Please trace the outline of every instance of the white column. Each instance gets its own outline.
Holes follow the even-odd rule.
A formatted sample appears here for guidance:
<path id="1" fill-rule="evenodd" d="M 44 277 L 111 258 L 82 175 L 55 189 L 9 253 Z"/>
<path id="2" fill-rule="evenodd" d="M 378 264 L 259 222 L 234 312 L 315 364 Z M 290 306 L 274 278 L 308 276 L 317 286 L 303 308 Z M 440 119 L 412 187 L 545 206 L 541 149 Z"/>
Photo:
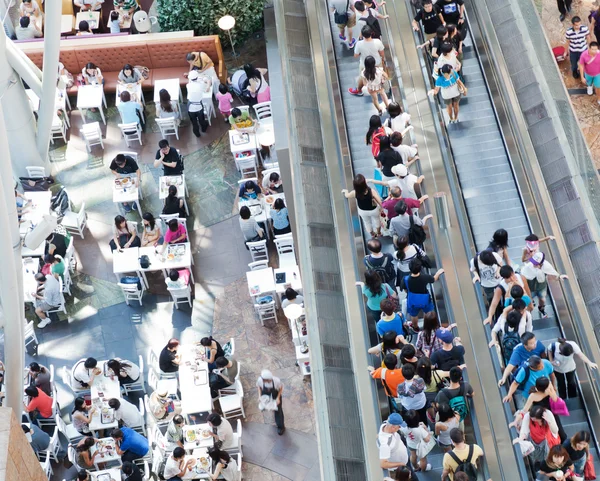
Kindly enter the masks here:
<path id="1" fill-rule="evenodd" d="M 42 93 L 38 117 L 37 149 L 41 158 L 45 163 L 48 156 L 50 133 L 55 112 L 55 103 L 60 45 L 62 5 L 60 0 L 46 0 L 45 4 L 45 17 L 44 50 L 42 74 Z"/>
<path id="2" fill-rule="evenodd" d="M 8 139 L 2 106 L 0 106 L 0 225 L 8 227 L 0 230 L 0 251 L 9 254 L 4 257 L 0 271 L 0 299 L 4 316 L 5 350 L 5 362 L 6 366 L 5 379 L 7 396 L 6 405 L 13 408 L 18 420 L 21 416 L 23 399 L 24 341 L 24 304 L 20 238 L 14 191 L 14 185 Z"/>

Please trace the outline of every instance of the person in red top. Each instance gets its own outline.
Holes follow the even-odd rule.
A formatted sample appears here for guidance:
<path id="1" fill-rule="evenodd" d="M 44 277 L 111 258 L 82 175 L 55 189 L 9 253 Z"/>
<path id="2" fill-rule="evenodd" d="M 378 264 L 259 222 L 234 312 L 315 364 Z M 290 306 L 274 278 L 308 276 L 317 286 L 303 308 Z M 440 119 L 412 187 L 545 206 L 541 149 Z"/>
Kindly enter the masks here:
<path id="1" fill-rule="evenodd" d="M 53 414 L 52 406 L 53 402 L 53 398 L 49 396 L 40 389 L 34 386 L 30 386 L 25 389 L 25 393 L 30 397 L 30 402 L 26 405 L 24 402 L 25 411 L 30 414 L 31 421 L 35 424 L 37 424 L 35 419 L 38 417 L 47 418 L 52 418 Z M 39 414 L 34 413 L 36 410 Z"/>
<path id="2" fill-rule="evenodd" d="M 397 186 L 390 189 L 390 196 L 386 200 L 382 202 L 382 206 L 387 212 L 387 218 L 390 220 L 398 215 L 394 209 L 395 205 L 402 199 L 406 204 L 409 209 L 418 209 L 421 205 L 428 197 L 427 195 L 422 196 L 421 198 L 417 200 L 410 198 L 403 198 L 401 189 Z"/>
<path id="3" fill-rule="evenodd" d="M 600 104 L 600 65 L 599 46 L 598 42 L 592 41 L 589 45 L 587 50 L 582 53 L 580 57 L 580 74 L 582 83 L 587 84 L 587 93 L 591 96 L 595 91 L 598 103 Z"/>

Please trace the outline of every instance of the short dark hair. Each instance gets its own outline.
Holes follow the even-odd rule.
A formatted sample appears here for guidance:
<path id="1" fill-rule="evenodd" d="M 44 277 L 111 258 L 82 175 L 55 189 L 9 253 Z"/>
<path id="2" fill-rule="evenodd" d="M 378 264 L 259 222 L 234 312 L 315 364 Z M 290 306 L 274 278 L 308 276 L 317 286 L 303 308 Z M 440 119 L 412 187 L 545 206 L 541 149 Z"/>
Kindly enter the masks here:
<path id="1" fill-rule="evenodd" d="M 29 396 L 34 397 L 38 397 L 39 393 L 38 392 L 38 388 L 34 386 L 27 386 L 29 387 L 25 388 L 25 393 Z"/>
<path id="2" fill-rule="evenodd" d="M 225 84 L 221 83 L 220 84 L 218 88 L 219 92 L 224 95 L 228 93 L 229 89 L 228 88 Z"/>
<path id="3" fill-rule="evenodd" d="M 116 410 L 120 408 L 121 404 L 119 400 L 115 398 L 113 398 L 108 401 L 108 403 L 109 407 Z"/>
<path id="4" fill-rule="evenodd" d="M 422 268 L 422 263 L 420 259 L 416 258 L 415 258 L 410 261 L 409 265 L 409 269 L 412 275 L 413 274 L 418 274 L 421 272 Z"/>
<path id="5" fill-rule="evenodd" d="M 123 472 L 124 473 L 128 475 L 132 473 L 134 469 L 134 465 L 133 463 L 129 461 L 124 461 L 121 468 Z"/>
<path id="6" fill-rule="evenodd" d="M 160 149 L 168 147 L 169 145 L 168 141 L 165 139 L 161 139 L 158 144 Z"/>
<path id="7" fill-rule="evenodd" d="M 500 275 L 503 279 L 507 279 L 511 277 L 514 272 L 513 268 L 512 267 L 508 265 L 505 265 L 500 268 Z"/>
<path id="8" fill-rule="evenodd" d="M 524 294 L 524 289 L 520 285 L 516 284 L 514 285 L 513 285 L 510 291 L 510 295 L 513 299 L 522 298 Z"/>
<path id="9" fill-rule="evenodd" d="M 36 362 L 32 362 L 31 364 L 30 362 L 29 369 L 33 372 L 40 372 L 41 370 L 40 365 Z"/>
<path id="10" fill-rule="evenodd" d="M 367 247 L 370 252 L 376 253 L 380 253 L 382 248 L 382 245 L 380 240 L 371 238 L 367 243 Z"/>
<path id="11" fill-rule="evenodd" d="M 239 213 L 240 213 L 240 217 L 245 220 L 249 219 L 251 216 L 251 211 L 250 211 L 249 207 L 244 205 L 244 206 L 241 207 Z"/>
<path id="12" fill-rule="evenodd" d="M 30 19 L 28 16 L 24 16 L 20 18 L 20 26 L 23 28 L 27 28 L 30 24 Z"/>
<path id="13" fill-rule="evenodd" d="M 123 164 L 126 162 L 126 158 L 124 154 L 120 153 L 121 154 L 117 154 L 115 158 L 115 162 L 118 164 Z"/>
<path id="14" fill-rule="evenodd" d="M 580 22 L 581 22 L 581 18 L 579 16 L 576 16 L 572 17 L 572 24 L 574 24 Z"/>
<path id="15" fill-rule="evenodd" d="M 594 41 L 593 41 L 589 43 L 588 48 L 595 47 L 600 47 L 600 44 L 598 42 Z"/>
<path id="16" fill-rule="evenodd" d="M 514 299 L 512 303 L 513 310 L 521 311 L 522 310 L 526 308 L 526 304 L 524 300 L 521 298 L 516 298 L 518 299 Z"/>
<path id="17" fill-rule="evenodd" d="M 362 12 L 365 10 L 365 6 L 363 2 L 364 1 L 359 0 L 354 3 L 354 5 L 355 9 L 360 12 Z"/>
<path id="18" fill-rule="evenodd" d="M 361 34 L 363 37 L 364 38 L 371 38 L 373 33 L 373 32 L 372 28 L 367 25 L 365 25 L 361 30 Z"/>
<path id="19" fill-rule="evenodd" d="M 442 43 L 440 47 L 440 50 L 442 54 L 447 54 L 453 51 L 453 45 L 450 43 Z"/>
<path id="20" fill-rule="evenodd" d="M 397 357 L 395 354 L 389 353 L 385 355 L 383 359 L 383 363 L 387 369 L 391 370 L 396 369 L 398 361 Z"/>
<path id="21" fill-rule="evenodd" d="M 80 21 L 78 26 L 80 31 L 84 31 L 88 32 L 90 31 L 90 27 L 88 22 L 84 20 Z"/>
<path id="22" fill-rule="evenodd" d="M 489 250 L 483 250 L 479 255 L 479 260 L 484 264 L 488 266 L 492 266 L 496 264 L 497 260 L 493 252 Z"/>
<path id="23" fill-rule="evenodd" d="M 180 343 L 178 339 L 174 338 L 172 338 L 168 341 L 167 346 L 167 347 L 171 349 L 175 347 L 179 346 Z"/>
<path id="24" fill-rule="evenodd" d="M 298 294 L 293 288 L 289 287 L 290 288 L 286 288 L 285 293 L 285 298 L 289 300 L 293 300 L 297 298 Z"/>
<path id="25" fill-rule="evenodd" d="M 191 53 L 186 54 L 186 61 L 190 61 L 195 60 L 196 57 L 195 56 L 193 52 L 189 52 Z"/>
<path id="26" fill-rule="evenodd" d="M 111 432 L 111 437 L 117 439 L 119 439 L 123 437 L 123 432 L 119 428 L 115 429 Z"/>
<path id="27" fill-rule="evenodd" d="M 405 201 L 404 200 L 400 200 L 395 204 L 394 208 L 395 212 L 399 215 L 404 215 L 407 211 L 407 205 Z"/>
<path id="28" fill-rule="evenodd" d="M 116 11 L 112 11 L 110 15 L 110 19 L 113 20 L 118 20 L 119 18 L 119 13 Z"/>
<path id="29" fill-rule="evenodd" d="M 178 446 L 173 451 L 173 457 L 177 459 L 182 458 L 184 455 L 185 457 L 185 450 L 182 448 Z"/>
<path id="30" fill-rule="evenodd" d="M 126 90 L 124 90 L 120 95 L 120 100 L 123 102 L 127 102 L 131 100 L 131 96 L 129 92 Z"/>
<path id="31" fill-rule="evenodd" d="M 235 118 L 241 116 L 242 114 L 241 110 L 239 108 L 235 107 L 231 110 L 231 116 Z"/>
<path id="32" fill-rule="evenodd" d="M 229 363 L 229 361 L 226 357 L 222 356 L 215 359 L 215 363 L 218 368 L 222 368 L 226 367 Z"/>
<path id="33" fill-rule="evenodd" d="M 279 180 L 280 179 L 280 175 L 276 172 L 272 172 L 269 177 L 269 180 L 273 182 L 275 182 Z"/>
<path id="34" fill-rule="evenodd" d="M 38 272 L 34 277 L 37 282 L 45 282 L 46 280 L 46 279 L 45 275 L 39 272 Z"/>
<path id="35" fill-rule="evenodd" d="M 406 380 L 411 380 L 414 378 L 415 374 L 415 368 L 412 364 L 408 363 L 405 363 L 402 367 L 402 374 Z"/>
<path id="36" fill-rule="evenodd" d="M 177 425 L 184 423 L 185 420 L 181 414 L 178 414 L 174 416 L 173 419 L 174 424 L 179 424 Z"/>
<path id="37" fill-rule="evenodd" d="M 85 481 L 88 477 L 88 472 L 84 469 L 82 469 L 78 471 L 77 477 L 78 481 Z M 125 474 L 129 474 L 131 473 L 127 473 Z"/>
<path id="38" fill-rule="evenodd" d="M 522 335 L 521 336 L 521 341 L 523 345 L 527 344 L 529 341 L 535 338 L 535 334 L 534 334 L 531 332 L 526 332 Z"/>
<path id="39" fill-rule="evenodd" d="M 380 301 L 380 308 L 386 315 L 390 316 L 395 313 L 396 303 L 388 298 L 385 298 Z"/>
<path id="40" fill-rule="evenodd" d="M 449 375 L 451 382 L 457 383 L 461 381 L 463 377 L 462 370 L 459 366 L 455 366 L 450 369 L 449 374 Z"/>
<path id="41" fill-rule="evenodd" d="M 465 441 L 464 434 L 459 428 L 453 428 L 450 432 L 450 437 L 453 443 L 457 444 L 462 443 Z"/>
<path id="42" fill-rule="evenodd" d="M 88 357 L 85 361 L 84 363 L 84 367 L 88 369 L 91 369 L 96 367 L 97 365 L 97 361 L 96 359 L 92 357 Z"/>
<path id="43" fill-rule="evenodd" d="M 216 413 L 212 412 L 214 413 L 210 413 L 207 417 L 207 421 L 216 426 L 220 426 L 222 422 L 222 419 L 220 415 Z"/>

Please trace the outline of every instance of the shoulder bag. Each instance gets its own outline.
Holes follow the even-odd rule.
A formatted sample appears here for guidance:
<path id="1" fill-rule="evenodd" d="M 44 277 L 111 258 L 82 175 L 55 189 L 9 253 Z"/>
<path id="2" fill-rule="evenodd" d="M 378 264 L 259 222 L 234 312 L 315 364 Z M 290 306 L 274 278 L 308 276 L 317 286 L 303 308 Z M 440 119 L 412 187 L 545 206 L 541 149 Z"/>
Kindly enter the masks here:
<path id="1" fill-rule="evenodd" d="M 337 25 L 343 25 L 347 24 L 348 20 L 348 13 L 347 13 L 349 6 L 349 0 L 348 1 L 344 13 L 339 13 L 336 8 L 334 15 L 334 20 Z"/>

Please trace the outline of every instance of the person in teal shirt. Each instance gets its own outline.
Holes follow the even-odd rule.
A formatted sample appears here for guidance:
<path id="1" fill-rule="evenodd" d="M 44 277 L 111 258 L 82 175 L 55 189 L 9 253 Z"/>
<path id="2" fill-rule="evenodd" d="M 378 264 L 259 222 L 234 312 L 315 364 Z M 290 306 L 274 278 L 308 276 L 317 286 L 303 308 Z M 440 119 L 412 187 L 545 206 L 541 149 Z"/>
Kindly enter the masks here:
<path id="1" fill-rule="evenodd" d="M 397 298 L 397 293 L 387 284 L 383 282 L 380 275 L 375 270 L 367 270 L 365 273 L 365 282 L 357 282 L 356 285 L 361 287 L 363 293 L 367 299 L 367 308 L 374 313 L 373 314 L 376 321 L 380 320 L 381 314 L 381 301 L 389 297 Z"/>
<path id="2" fill-rule="evenodd" d="M 143 112 L 143 108 L 140 103 L 131 101 L 131 96 L 129 92 L 125 90 L 120 95 L 120 99 L 121 101 L 118 106 L 118 109 L 121 115 L 122 121 L 123 124 L 136 123 L 141 125 L 142 129 L 144 128 L 142 121 L 141 113 Z"/>

